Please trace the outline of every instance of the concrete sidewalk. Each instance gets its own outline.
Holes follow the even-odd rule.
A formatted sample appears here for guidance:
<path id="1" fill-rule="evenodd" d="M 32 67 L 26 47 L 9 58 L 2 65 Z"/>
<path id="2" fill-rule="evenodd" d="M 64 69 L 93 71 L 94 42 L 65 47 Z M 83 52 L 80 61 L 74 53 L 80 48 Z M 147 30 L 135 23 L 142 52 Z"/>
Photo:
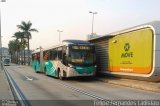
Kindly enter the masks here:
<path id="1" fill-rule="evenodd" d="M 103 76 L 95 78 L 100 81 L 101 81 L 111 84 L 123 86 L 133 88 L 144 90 L 156 92 L 159 92 L 160 94 L 160 82 L 152 82 L 144 81 L 129 79 L 117 78 L 109 76 Z"/>
<path id="2" fill-rule="evenodd" d="M 0 100 L 14 100 L 14 98 L 9 85 L 7 78 L 5 74 L 4 70 L 0 70 Z"/>

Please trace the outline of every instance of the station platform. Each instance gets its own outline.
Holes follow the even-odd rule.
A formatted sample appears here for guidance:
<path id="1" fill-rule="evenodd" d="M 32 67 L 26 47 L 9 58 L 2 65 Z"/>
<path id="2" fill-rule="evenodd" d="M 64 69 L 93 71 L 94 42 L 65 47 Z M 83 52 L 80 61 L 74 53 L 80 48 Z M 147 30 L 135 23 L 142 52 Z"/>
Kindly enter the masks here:
<path id="1" fill-rule="evenodd" d="M 96 78 L 97 80 L 105 82 L 111 84 L 122 86 L 133 88 L 144 90 L 149 91 L 155 92 L 159 92 L 160 94 L 160 82 L 153 82 L 143 81 L 130 79 L 118 78 L 111 76 L 100 76 Z"/>

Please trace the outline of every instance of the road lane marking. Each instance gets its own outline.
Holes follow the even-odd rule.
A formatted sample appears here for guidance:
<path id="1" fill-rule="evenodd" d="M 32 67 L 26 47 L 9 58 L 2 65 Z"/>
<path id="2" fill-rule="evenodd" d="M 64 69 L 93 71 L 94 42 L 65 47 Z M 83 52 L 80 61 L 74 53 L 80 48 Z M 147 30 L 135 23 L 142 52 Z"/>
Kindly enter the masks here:
<path id="1" fill-rule="evenodd" d="M 93 98 L 97 100 L 98 100 L 102 101 L 107 102 L 108 100 L 102 97 L 96 95 L 92 93 L 90 93 L 86 91 L 80 89 L 72 86 L 71 85 L 64 82 L 59 81 L 61 82 L 58 81 L 60 85 L 61 85 L 72 90 L 72 91 L 76 91 L 77 92 L 85 95 Z M 110 100 L 110 105 L 115 106 L 120 106 L 120 105 L 115 103 L 111 101 Z"/>
<path id="2" fill-rule="evenodd" d="M 81 90 L 70 85 L 63 82 L 60 82 L 61 85 L 72 90 L 80 93 L 91 97 L 96 99 L 99 100 L 105 101 L 106 99 L 103 98 L 98 96 L 85 91 Z"/>
<path id="3" fill-rule="evenodd" d="M 34 78 L 30 78 L 27 76 L 25 76 L 26 80 L 32 81 L 33 79 Z"/>

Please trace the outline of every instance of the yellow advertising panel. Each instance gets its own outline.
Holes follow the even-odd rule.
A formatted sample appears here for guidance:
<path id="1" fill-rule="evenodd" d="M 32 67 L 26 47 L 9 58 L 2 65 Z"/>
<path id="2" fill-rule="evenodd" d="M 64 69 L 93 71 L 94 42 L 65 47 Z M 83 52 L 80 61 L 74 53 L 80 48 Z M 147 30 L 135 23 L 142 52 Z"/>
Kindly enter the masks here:
<path id="1" fill-rule="evenodd" d="M 142 29 L 141 29 L 125 33 L 119 35 L 114 37 L 109 40 L 109 55 L 108 70 L 111 72 L 120 72 L 131 73 L 144 74 L 148 74 L 151 72 L 152 68 L 153 50 L 153 34 L 152 29 L 148 28 L 144 28 Z"/>

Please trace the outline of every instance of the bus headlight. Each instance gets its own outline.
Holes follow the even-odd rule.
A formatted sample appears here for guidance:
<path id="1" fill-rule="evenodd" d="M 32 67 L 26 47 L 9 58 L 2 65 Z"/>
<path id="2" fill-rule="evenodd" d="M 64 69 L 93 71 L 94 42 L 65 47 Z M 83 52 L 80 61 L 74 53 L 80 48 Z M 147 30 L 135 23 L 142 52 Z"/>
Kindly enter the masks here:
<path id="1" fill-rule="evenodd" d="M 76 67 L 70 64 L 68 64 L 70 68 L 74 68 Z"/>

